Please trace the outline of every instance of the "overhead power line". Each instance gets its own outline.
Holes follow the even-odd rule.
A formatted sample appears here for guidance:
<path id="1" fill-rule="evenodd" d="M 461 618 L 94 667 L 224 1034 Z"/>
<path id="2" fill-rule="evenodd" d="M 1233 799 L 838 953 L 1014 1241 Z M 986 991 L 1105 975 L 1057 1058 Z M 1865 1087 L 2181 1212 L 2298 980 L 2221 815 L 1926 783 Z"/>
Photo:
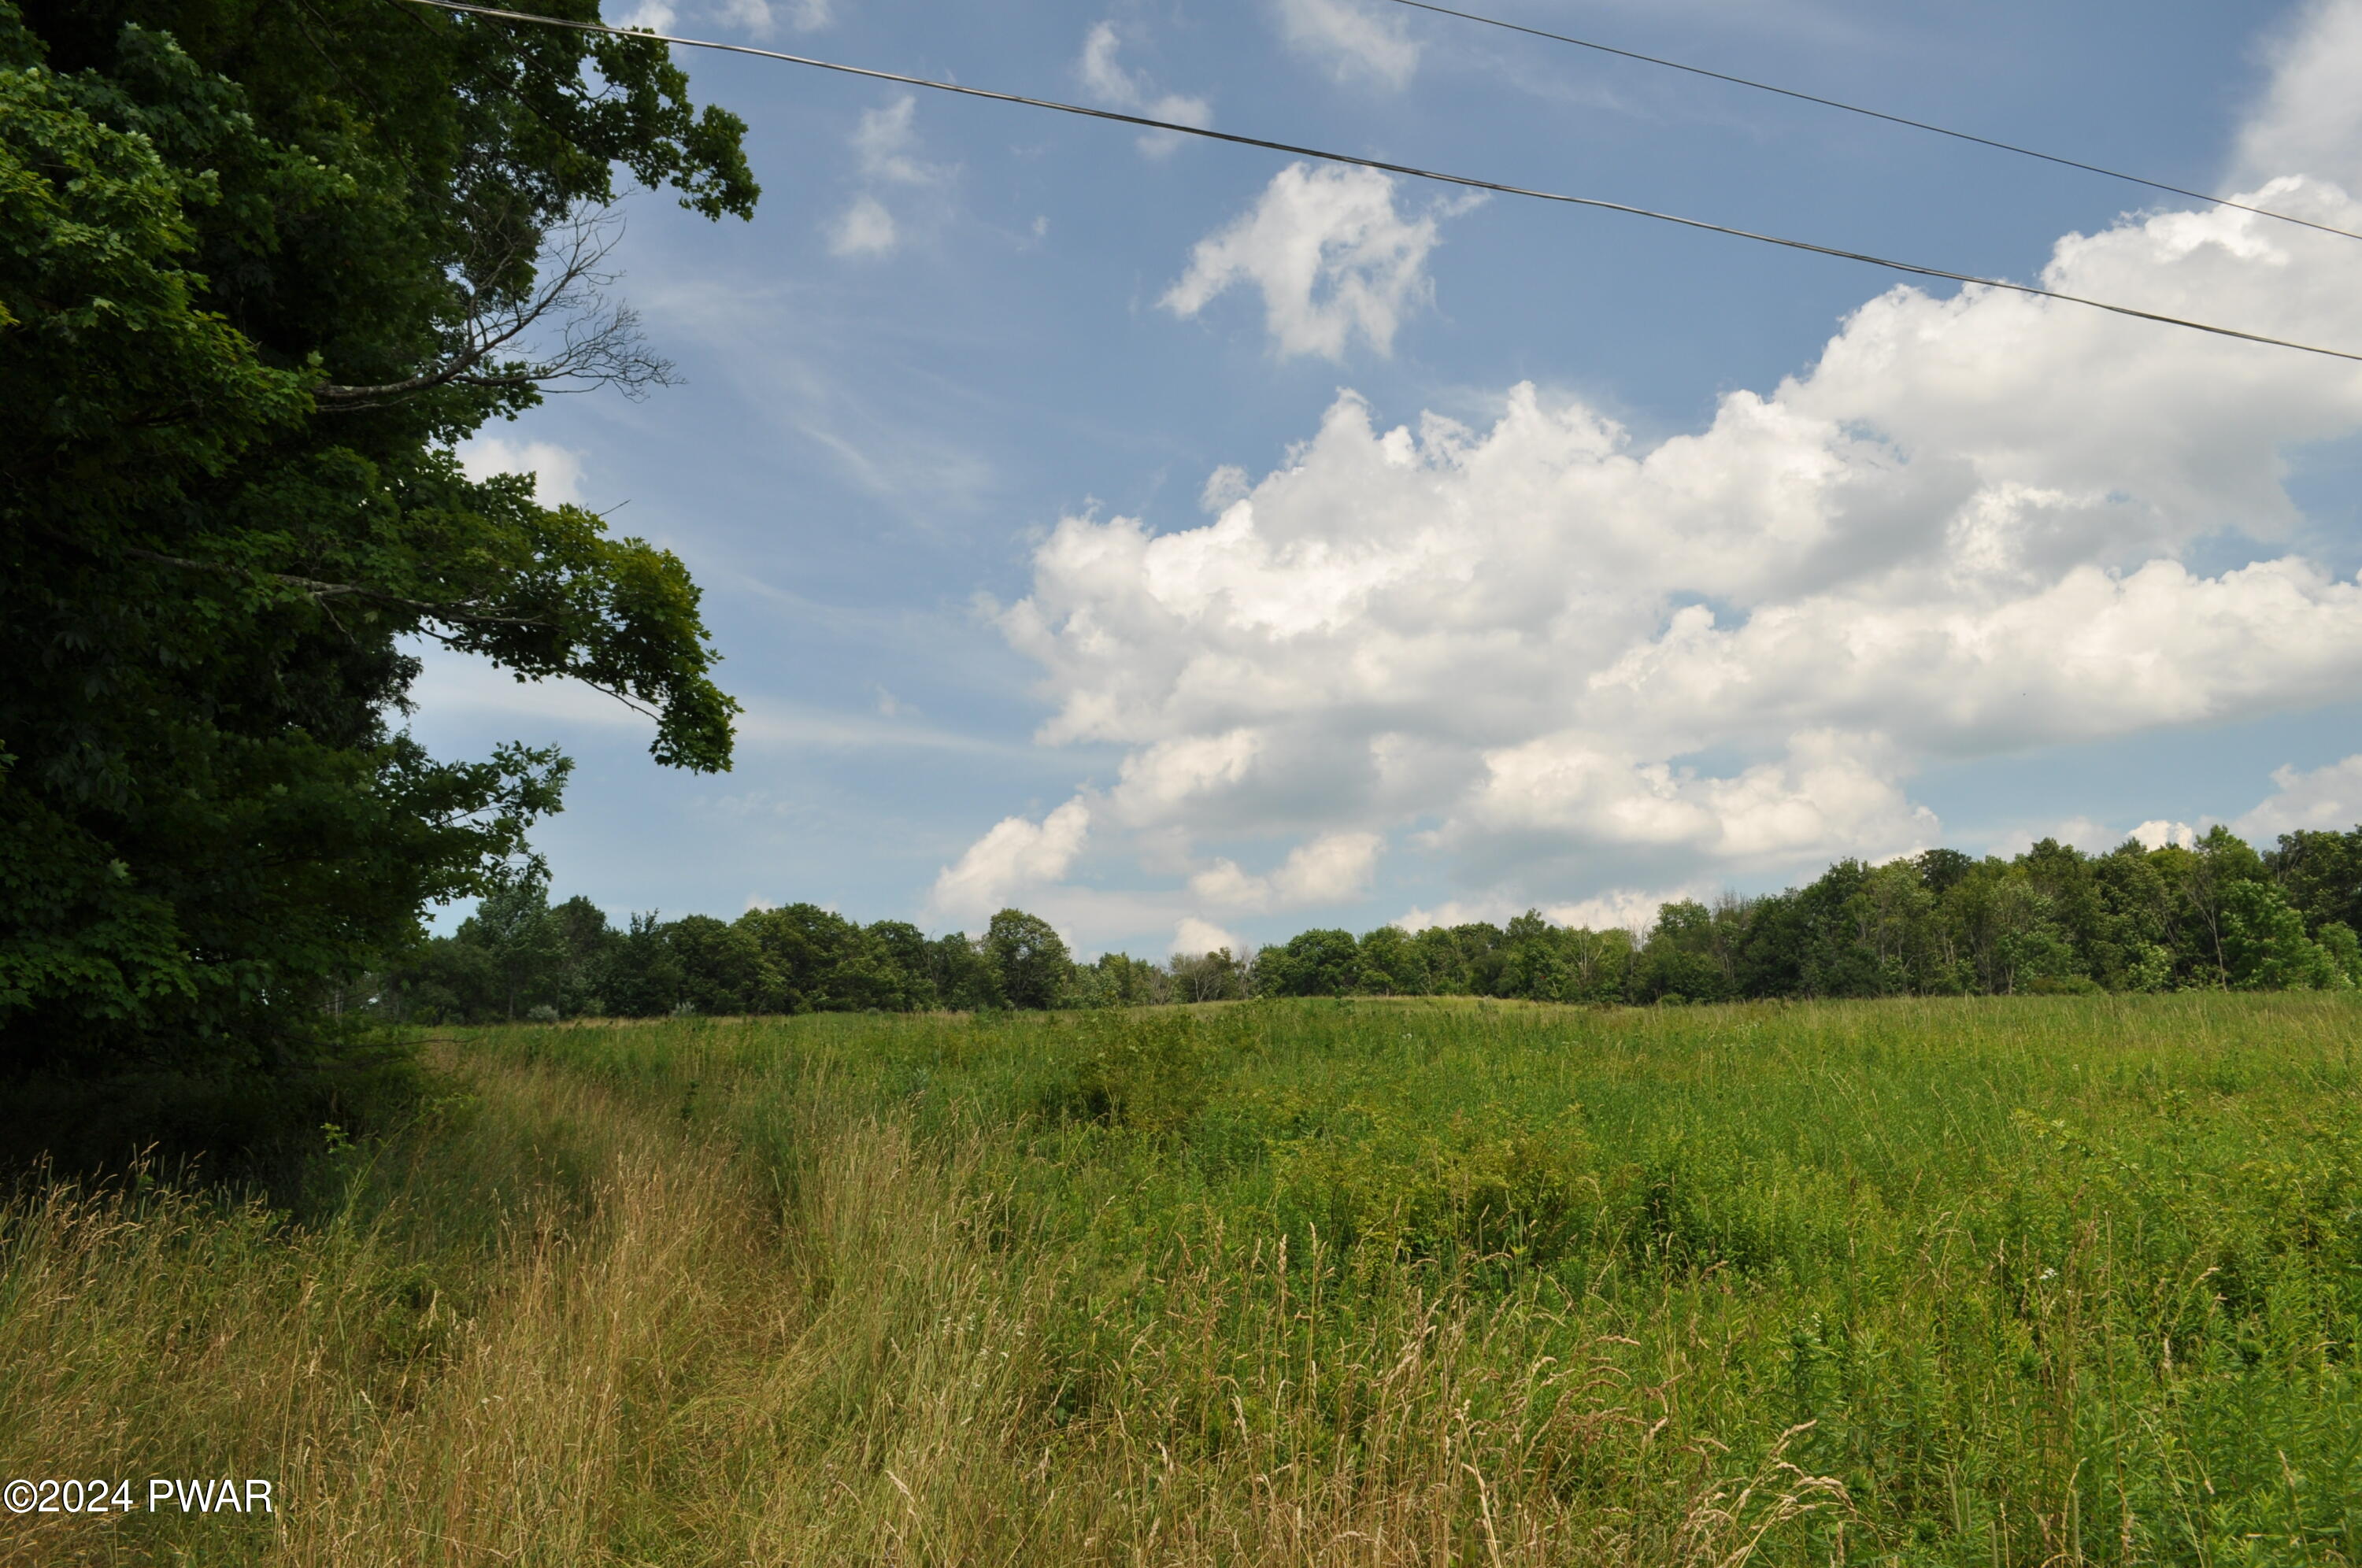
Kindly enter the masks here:
<path id="1" fill-rule="evenodd" d="M 1394 0 L 1405 6 L 1554 41 L 1842 111 L 2128 182 L 2198 201 L 2243 211 L 2345 237 L 2362 239 L 2361 234 L 2248 204 L 2012 143 L 1683 62 L 1420 0 Z"/>
<path id="2" fill-rule="evenodd" d="M 1106 109 L 1018 94 L 741 45 L 524 13 L 458 0 L 404 0 L 409 4 L 451 12 L 577 31 L 740 54 L 873 80 L 1164 131 L 1496 193 L 1623 214 L 1779 247 L 1859 262 L 1895 271 L 2060 301 L 2133 318 L 2350 361 L 2362 362 L 2362 354 L 2284 339 L 2000 279 L 1990 278 L 1738 227 L 1599 198 L 1567 194 Z"/>

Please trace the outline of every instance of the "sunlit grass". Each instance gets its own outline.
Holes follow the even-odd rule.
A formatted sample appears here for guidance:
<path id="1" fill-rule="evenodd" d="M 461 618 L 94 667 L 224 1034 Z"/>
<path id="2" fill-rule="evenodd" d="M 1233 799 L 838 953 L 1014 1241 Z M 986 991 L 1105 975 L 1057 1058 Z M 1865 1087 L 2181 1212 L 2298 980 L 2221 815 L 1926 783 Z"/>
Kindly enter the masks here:
<path id="1" fill-rule="evenodd" d="M 2334 997 L 2176 995 L 1585 1011 L 1504 1003 L 1304 1002 L 1135 1014 L 830 1018 L 485 1031 L 432 1048 L 453 1097 L 392 1144 L 326 1155 L 307 1222 L 176 1192 L 36 1192 L 8 1209 L 0 1242 L 0 1474 L 269 1475 L 284 1508 L 272 1519 L 0 1518 L 6 1562 L 2347 1562 L 2362 1557 L 2362 1080 L 2356 1003 Z"/>

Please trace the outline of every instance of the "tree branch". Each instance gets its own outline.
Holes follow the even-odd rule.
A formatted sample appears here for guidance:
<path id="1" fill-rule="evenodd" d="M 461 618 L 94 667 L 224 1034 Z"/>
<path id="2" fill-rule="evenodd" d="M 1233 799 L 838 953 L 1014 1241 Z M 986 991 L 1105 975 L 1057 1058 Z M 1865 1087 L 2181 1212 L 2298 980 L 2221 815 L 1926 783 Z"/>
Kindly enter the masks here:
<path id="1" fill-rule="evenodd" d="M 627 693 L 590 676 L 579 666 L 568 664 L 548 671 L 550 675 L 576 681 L 605 695 L 649 719 L 661 722 L 661 713 L 645 705 Z M 420 634 L 461 652 L 474 651 L 463 646 L 459 640 L 429 627 L 421 627 Z M 517 623 L 531 624 L 538 623 Z"/>
<path id="2" fill-rule="evenodd" d="M 126 546 L 121 553 L 130 558 L 184 569 L 257 581 L 268 581 L 292 588 L 313 600 L 335 621 L 328 601 L 339 598 L 357 598 L 411 611 L 434 620 L 462 626 L 505 627 L 557 630 L 551 623 L 536 619 L 498 615 L 478 609 L 479 601 L 435 602 L 415 600 L 360 585 L 340 583 L 223 563 L 197 560 Z M 594 677 L 580 666 L 568 662 L 546 672 L 548 676 L 574 680 L 607 696 L 645 717 L 661 723 L 662 714 L 625 691 Z M 458 638 L 429 626 L 421 626 L 418 633 L 458 651 L 473 652 Z"/>
<path id="3" fill-rule="evenodd" d="M 585 212 L 547 230 L 530 230 L 462 267 L 454 282 L 465 296 L 465 310 L 445 357 L 436 364 L 400 380 L 369 385 L 323 384 L 312 389 L 315 402 L 326 410 L 343 412 L 378 408 L 447 384 L 502 390 L 535 386 L 563 392 L 612 384 L 636 400 L 652 386 L 676 384 L 677 369 L 647 348 L 633 308 L 610 302 L 602 292 L 615 278 L 602 264 L 621 235 L 611 211 Z M 556 347 L 538 358 L 499 359 L 545 324 L 563 323 Z M 505 285 L 531 248 L 539 257 L 532 287 L 519 293 Z"/>
<path id="4" fill-rule="evenodd" d="M 268 581 L 293 589 L 326 608 L 327 601 L 338 598 L 358 598 L 411 611 L 442 621 L 463 625 L 506 626 L 557 630 L 553 624 L 541 620 L 493 614 L 480 608 L 480 601 L 435 602 L 415 600 L 361 585 L 335 582 L 226 563 L 197 560 L 126 546 L 119 552 L 129 558 L 189 570 L 242 579 L 251 582 Z"/>

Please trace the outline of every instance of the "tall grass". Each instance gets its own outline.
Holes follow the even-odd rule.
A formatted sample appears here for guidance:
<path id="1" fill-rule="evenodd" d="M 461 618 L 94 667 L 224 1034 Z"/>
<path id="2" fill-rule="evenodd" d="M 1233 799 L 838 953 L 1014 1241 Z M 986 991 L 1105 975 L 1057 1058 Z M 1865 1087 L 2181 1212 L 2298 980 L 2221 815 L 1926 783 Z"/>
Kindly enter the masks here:
<path id="1" fill-rule="evenodd" d="M 0 1518 L 0 1562 L 1139 1563 L 2349 1562 L 2362 1557 L 2362 1075 L 2354 1004 L 2333 997 L 2214 995 L 1591 1011 L 1513 1005 L 1341 1002 L 1030 1018 L 838 1018 L 488 1031 L 436 1048 L 454 1096 L 388 1145 L 325 1153 L 309 1220 L 165 1187 L 31 1189 L 0 1219 L 0 1475 L 267 1475 L 279 1483 L 275 1517 Z"/>

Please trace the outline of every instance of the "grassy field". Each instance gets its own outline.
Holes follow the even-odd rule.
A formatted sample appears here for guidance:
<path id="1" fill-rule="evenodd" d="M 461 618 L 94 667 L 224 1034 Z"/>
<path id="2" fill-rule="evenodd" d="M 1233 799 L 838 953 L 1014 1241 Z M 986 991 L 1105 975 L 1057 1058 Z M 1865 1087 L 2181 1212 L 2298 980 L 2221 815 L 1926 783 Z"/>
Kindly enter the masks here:
<path id="1" fill-rule="evenodd" d="M 167 1189 L 25 1197 L 0 1222 L 0 1475 L 270 1476 L 283 1510 L 273 1518 L 0 1516 L 0 1562 L 396 1563 L 1801 1563 L 2353 1562 L 2362 1560 L 2362 1007 L 2336 996 L 2213 994 L 1613 1010 L 1419 1002 L 1254 1003 L 1187 1012 L 699 1021 L 480 1031 L 429 1047 L 448 1095 L 401 1139 L 327 1153 L 304 1220 Z"/>

